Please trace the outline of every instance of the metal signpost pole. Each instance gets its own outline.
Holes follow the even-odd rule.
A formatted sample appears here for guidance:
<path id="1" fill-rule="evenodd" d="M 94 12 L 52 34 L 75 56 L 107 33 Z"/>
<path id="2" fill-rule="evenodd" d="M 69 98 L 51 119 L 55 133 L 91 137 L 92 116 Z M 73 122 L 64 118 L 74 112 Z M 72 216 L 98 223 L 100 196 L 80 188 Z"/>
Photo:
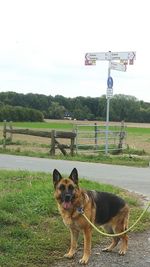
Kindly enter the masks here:
<path id="1" fill-rule="evenodd" d="M 109 106 L 110 98 L 107 92 L 106 93 L 107 103 L 106 118 L 106 137 L 105 150 L 105 154 L 108 155 L 108 144 L 109 130 Z M 110 66 L 111 60 L 109 60 L 108 71 L 108 80 L 110 76 Z M 108 91 L 108 86 L 107 89 Z"/>

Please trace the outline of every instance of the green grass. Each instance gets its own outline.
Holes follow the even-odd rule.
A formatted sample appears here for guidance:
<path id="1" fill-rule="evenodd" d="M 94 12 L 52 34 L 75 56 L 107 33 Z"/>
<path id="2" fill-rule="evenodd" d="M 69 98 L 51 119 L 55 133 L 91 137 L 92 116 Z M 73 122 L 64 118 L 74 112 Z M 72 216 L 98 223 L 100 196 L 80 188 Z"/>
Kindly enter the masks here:
<path id="1" fill-rule="evenodd" d="M 75 124 L 74 124 L 73 120 L 71 123 L 70 121 L 66 122 L 62 121 L 63 122 L 57 121 L 53 121 L 49 122 L 13 122 L 13 127 L 22 128 L 28 128 L 45 129 L 62 129 L 71 130 L 73 129 Z M 150 134 L 150 128 L 140 127 L 128 127 L 126 128 L 128 133 L 140 135 L 138 134 Z M 94 128 L 94 126 L 80 126 L 80 129 L 86 131 L 88 131 Z M 115 126 L 111 126 L 111 121 L 110 124 L 109 129 L 112 130 L 118 130 L 120 129 L 119 122 L 117 127 Z M 105 126 L 100 126 L 100 129 L 105 129 Z M 0 126 L 2 126 L 5 124 L 2 122 L 0 122 Z M 95 125 L 91 122 L 89 122 L 89 123 Z M 81 121 L 78 123 L 81 124 Z"/>
<path id="2" fill-rule="evenodd" d="M 58 130 L 56 129 L 63 130 L 68 130 L 68 131 L 73 129 L 73 123 L 66 123 L 62 121 L 63 122 L 13 122 L 13 127 L 21 128 L 38 129 L 54 129 Z M 0 122 L 0 126 L 2 126 L 5 124 L 2 122 Z M 9 123 L 8 124 L 9 126 Z"/>
<path id="3" fill-rule="evenodd" d="M 73 129 L 75 124 L 74 124 L 73 120 L 71 123 L 70 121 L 66 122 L 62 121 L 63 122 L 57 121 L 52 121 L 50 122 L 13 122 L 13 127 L 22 128 L 28 128 L 45 129 L 50 129 L 69 130 L 69 131 Z M 137 134 L 135 135 L 144 134 L 150 134 L 150 128 L 140 127 L 127 127 L 127 132 L 130 134 Z M 94 128 L 94 126 L 80 126 L 80 130 L 88 131 Z M 118 126 L 111 126 L 111 121 L 110 124 L 109 129 L 112 130 L 119 130 L 120 128 L 119 123 Z M 2 126 L 3 128 L 4 123 L 2 122 L 0 122 L 0 126 Z M 105 126 L 100 126 L 100 129 L 105 129 Z M 94 123 L 90 122 L 88 123 L 92 124 Z M 81 124 L 81 122 L 78 123 Z M 98 128 L 99 130 L 99 127 Z"/>
<path id="4" fill-rule="evenodd" d="M 0 266 L 7 267 L 21 267 L 19 266 L 42 267 L 53 266 L 53 262 L 57 259 L 63 256 L 69 245 L 70 241 L 69 231 L 64 225 L 57 210 L 56 203 L 53 196 L 53 187 L 51 175 L 43 173 L 32 173 L 25 171 L 10 171 L 0 170 L 0 189 L 1 193 L 0 198 L 0 226 L 1 230 L 0 235 Z M 132 224 L 141 212 L 139 200 L 128 194 L 123 190 L 114 187 L 110 185 L 101 184 L 84 180 L 80 180 L 80 186 L 89 189 L 97 189 L 97 190 L 113 192 L 122 196 L 127 200 L 131 208 L 131 215 L 130 224 Z M 148 212 L 135 230 L 143 230 L 150 227 L 150 215 Z M 94 245 L 101 240 L 101 236 L 94 232 L 93 241 Z"/>
<path id="5" fill-rule="evenodd" d="M 150 128 L 144 128 L 138 127 L 140 128 L 136 127 L 127 127 L 127 132 L 130 134 L 143 135 L 143 134 L 146 135 L 150 134 Z"/>
<path id="6" fill-rule="evenodd" d="M 68 156 L 60 156 L 56 158 L 63 159 L 72 160 L 86 162 L 92 162 L 108 164 L 121 165 L 127 166 L 144 167 L 148 167 L 149 165 L 149 159 L 140 158 L 134 157 L 135 156 L 130 157 L 127 155 L 116 155 L 118 156 L 109 155 L 107 156 L 103 154 L 95 155 L 85 155 L 79 154 L 81 155 L 75 155 L 74 157 Z"/>

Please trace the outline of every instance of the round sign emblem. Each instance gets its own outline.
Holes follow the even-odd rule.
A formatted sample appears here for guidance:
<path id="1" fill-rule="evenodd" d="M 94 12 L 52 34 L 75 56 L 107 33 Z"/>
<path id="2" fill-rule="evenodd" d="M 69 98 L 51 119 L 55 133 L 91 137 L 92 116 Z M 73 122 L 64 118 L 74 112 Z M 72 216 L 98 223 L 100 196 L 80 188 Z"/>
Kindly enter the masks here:
<path id="1" fill-rule="evenodd" d="M 109 76 L 107 80 L 107 86 L 108 88 L 112 88 L 113 86 L 113 80 L 111 76 Z"/>

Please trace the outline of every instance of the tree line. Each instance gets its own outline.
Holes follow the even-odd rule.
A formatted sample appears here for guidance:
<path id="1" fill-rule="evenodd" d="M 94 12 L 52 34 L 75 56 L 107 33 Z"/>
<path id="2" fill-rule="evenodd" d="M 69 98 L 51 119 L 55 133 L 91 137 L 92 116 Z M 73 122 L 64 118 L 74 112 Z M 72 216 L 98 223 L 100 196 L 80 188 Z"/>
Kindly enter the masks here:
<path id="1" fill-rule="evenodd" d="M 51 96 L 52 95 L 47 96 L 42 94 L 24 94 L 13 92 L 0 92 L 0 121 L 6 120 L 21 121 L 42 121 L 43 118 L 50 119 L 59 119 L 70 118 L 80 120 L 106 120 L 106 96 L 104 95 L 100 97 L 82 97 L 80 96 L 72 98 L 68 97 L 68 98 L 61 95 Z M 150 122 L 150 103 L 145 102 L 137 100 L 134 96 L 123 95 L 119 94 L 114 96 L 110 101 L 110 121 L 120 121 L 124 120 L 130 122 Z"/>
<path id="2" fill-rule="evenodd" d="M 44 119 L 42 112 L 39 111 L 35 109 L 30 108 L 26 108 L 18 106 L 13 106 L 1 104 L 0 107 L 0 121 L 5 121 L 3 120 L 10 121 L 29 121 L 33 122 L 38 121 L 42 122 Z"/>

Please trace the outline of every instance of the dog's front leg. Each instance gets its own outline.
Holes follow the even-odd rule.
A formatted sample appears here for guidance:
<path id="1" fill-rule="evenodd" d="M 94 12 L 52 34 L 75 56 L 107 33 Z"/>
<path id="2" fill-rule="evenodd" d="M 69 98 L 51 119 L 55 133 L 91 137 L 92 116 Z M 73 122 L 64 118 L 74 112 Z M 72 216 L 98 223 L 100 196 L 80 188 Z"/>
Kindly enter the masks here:
<path id="1" fill-rule="evenodd" d="M 91 250 L 91 237 L 92 231 L 90 227 L 88 227 L 84 229 L 84 253 L 82 259 L 78 262 L 82 264 L 87 264 L 88 261 L 90 256 Z"/>
<path id="2" fill-rule="evenodd" d="M 76 251 L 77 246 L 77 242 L 79 234 L 79 231 L 75 229 L 71 229 L 70 227 L 71 239 L 71 245 L 70 249 L 68 253 L 64 255 L 64 257 L 71 258 L 73 257 Z"/>

